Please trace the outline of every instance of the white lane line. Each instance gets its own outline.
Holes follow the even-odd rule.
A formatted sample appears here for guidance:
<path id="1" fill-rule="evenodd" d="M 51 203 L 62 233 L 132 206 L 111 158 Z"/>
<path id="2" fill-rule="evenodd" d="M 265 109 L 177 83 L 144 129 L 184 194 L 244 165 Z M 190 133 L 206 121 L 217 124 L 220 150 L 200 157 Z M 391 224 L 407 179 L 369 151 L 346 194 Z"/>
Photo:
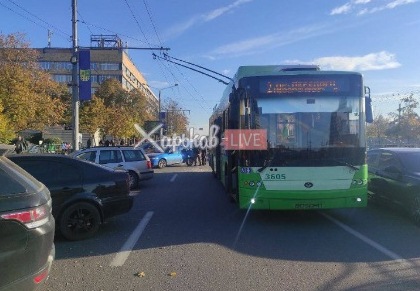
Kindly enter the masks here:
<path id="1" fill-rule="evenodd" d="M 146 213 L 146 214 L 132 233 L 120 250 L 116 255 L 110 265 L 110 266 L 114 267 L 118 267 L 123 265 L 127 259 L 131 252 L 134 246 L 138 240 L 154 213 L 153 211 L 150 211 Z"/>
<path id="2" fill-rule="evenodd" d="M 360 233 L 341 222 L 330 216 L 324 213 L 321 213 L 322 215 L 343 229 L 354 236 L 376 249 L 380 252 L 384 254 L 394 260 L 400 260 L 406 262 L 408 262 L 400 256 L 384 247 L 372 240 Z"/>
<path id="3" fill-rule="evenodd" d="M 174 182 L 178 174 L 173 174 L 175 175 L 171 178 L 170 182 Z"/>

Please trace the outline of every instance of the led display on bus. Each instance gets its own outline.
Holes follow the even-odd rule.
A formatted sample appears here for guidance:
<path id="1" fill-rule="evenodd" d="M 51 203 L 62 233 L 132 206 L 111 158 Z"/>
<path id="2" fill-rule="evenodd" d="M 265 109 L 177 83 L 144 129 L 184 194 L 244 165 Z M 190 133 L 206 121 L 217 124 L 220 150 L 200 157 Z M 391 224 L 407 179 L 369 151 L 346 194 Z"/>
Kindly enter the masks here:
<path id="1" fill-rule="evenodd" d="M 361 75 L 327 75 L 317 76 L 313 75 L 301 76 L 295 76 L 278 76 L 262 77 L 260 78 L 259 89 L 262 94 L 288 95 L 311 96 L 356 96 L 360 95 L 361 89 Z"/>

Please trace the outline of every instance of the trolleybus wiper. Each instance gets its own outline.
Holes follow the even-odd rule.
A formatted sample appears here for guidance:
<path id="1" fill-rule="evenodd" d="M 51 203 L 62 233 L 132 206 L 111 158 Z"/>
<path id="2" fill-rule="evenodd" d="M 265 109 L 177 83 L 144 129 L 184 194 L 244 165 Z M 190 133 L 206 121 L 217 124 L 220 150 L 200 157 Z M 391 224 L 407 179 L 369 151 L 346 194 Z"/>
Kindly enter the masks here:
<path id="1" fill-rule="evenodd" d="M 261 173 L 262 171 L 271 165 L 272 159 L 270 161 L 269 159 L 266 165 L 265 165 L 259 169 L 257 171 Z"/>
<path id="2" fill-rule="evenodd" d="M 273 161 L 276 157 L 278 153 L 278 151 L 275 151 L 270 159 L 268 159 L 266 164 L 264 166 L 257 170 L 257 171 L 261 173 L 262 171 L 268 167 L 270 167 Z"/>
<path id="3" fill-rule="evenodd" d="M 354 170 L 359 170 L 359 168 L 352 164 L 342 161 L 334 159 L 330 159 L 330 160 L 338 163 L 342 165 L 344 165 Z"/>

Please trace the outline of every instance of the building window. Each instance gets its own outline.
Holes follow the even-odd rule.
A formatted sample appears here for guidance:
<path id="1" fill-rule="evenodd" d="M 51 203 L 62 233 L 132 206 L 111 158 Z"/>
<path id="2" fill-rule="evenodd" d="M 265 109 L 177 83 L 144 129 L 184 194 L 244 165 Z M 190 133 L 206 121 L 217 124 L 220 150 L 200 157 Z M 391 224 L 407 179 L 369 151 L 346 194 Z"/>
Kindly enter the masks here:
<path id="1" fill-rule="evenodd" d="M 39 62 L 40 66 L 41 69 L 46 70 L 50 70 L 50 62 L 49 62 L 41 61 L 43 62 Z"/>
<path id="2" fill-rule="evenodd" d="M 118 63 L 91 63 L 91 69 L 94 70 L 106 70 L 104 71 L 111 70 L 120 70 L 120 64 Z"/>
<path id="3" fill-rule="evenodd" d="M 48 71 L 60 70 L 63 71 L 71 71 L 73 67 L 73 65 L 69 62 L 58 62 L 46 61 L 43 61 L 39 62 L 41 69 Z"/>
<path id="4" fill-rule="evenodd" d="M 119 75 L 92 75 L 91 77 L 91 81 L 94 83 L 102 84 L 105 80 L 110 79 L 112 78 L 117 80 L 121 82 L 121 76 Z"/>
<path id="5" fill-rule="evenodd" d="M 70 83 L 72 80 L 72 75 L 68 75 L 54 74 L 53 76 L 52 74 L 52 79 L 57 82 L 62 83 Z"/>

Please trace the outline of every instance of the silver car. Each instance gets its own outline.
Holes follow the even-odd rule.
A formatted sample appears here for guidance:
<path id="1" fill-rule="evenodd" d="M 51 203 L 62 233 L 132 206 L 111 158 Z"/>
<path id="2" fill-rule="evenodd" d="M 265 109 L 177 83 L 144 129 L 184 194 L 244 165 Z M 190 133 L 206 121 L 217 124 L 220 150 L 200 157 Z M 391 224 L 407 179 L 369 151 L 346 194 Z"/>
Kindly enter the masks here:
<path id="1" fill-rule="evenodd" d="M 152 168 L 151 161 L 142 148 L 124 147 L 116 147 L 94 147 L 81 150 L 73 154 L 73 157 L 89 161 L 113 168 L 120 168 L 128 171 L 130 178 L 130 189 L 136 189 L 139 185 L 139 181 L 147 180 L 152 178 L 154 174 L 154 170 Z"/>

